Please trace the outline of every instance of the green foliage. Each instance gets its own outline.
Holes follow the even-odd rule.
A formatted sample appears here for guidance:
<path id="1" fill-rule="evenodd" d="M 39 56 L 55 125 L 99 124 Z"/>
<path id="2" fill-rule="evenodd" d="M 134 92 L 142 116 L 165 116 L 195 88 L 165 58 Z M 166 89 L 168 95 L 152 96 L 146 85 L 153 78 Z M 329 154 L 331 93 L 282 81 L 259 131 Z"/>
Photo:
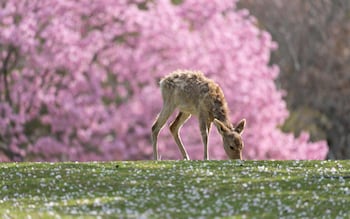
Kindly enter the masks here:
<path id="1" fill-rule="evenodd" d="M 178 5 L 183 3 L 184 0 L 171 0 L 171 1 L 174 5 Z"/>
<path id="2" fill-rule="evenodd" d="M 350 214 L 350 163 L 343 161 L 209 161 L 164 161 L 158 162 L 145 161 L 139 162 L 79 163 L 16 163 L 0 164 L 1 171 L 0 192 L 0 218 L 24 218 L 29 215 L 33 218 L 70 218 L 74 217 L 93 218 L 97 216 L 110 216 L 124 218 L 149 218 L 230 217 L 239 218 L 243 217 L 252 218 L 300 218 L 311 217 L 342 218 Z"/>
<path id="3" fill-rule="evenodd" d="M 36 118 L 32 120 L 25 124 L 24 129 L 25 134 L 27 134 L 29 136 L 41 134 L 49 134 L 51 131 L 51 127 L 49 125 L 45 124 L 44 124 L 38 119 Z"/>
<path id="4" fill-rule="evenodd" d="M 291 111 L 291 113 L 281 128 L 285 132 L 293 132 L 297 137 L 303 131 L 310 133 L 310 140 L 315 141 L 322 140 L 327 138 L 327 134 L 325 130 L 329 129 L 331 125 L 330 121 L 325 115 L 314 109 L 306 107 L 302 107 L 294 111 Z"/>

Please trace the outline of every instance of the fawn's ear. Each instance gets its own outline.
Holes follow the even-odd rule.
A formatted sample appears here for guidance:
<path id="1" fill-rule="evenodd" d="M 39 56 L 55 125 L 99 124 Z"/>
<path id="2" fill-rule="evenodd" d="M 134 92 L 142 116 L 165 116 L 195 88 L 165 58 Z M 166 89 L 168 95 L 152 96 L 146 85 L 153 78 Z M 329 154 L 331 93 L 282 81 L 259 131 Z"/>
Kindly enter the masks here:
<path id="1" fill-rule="evenodd" d="M 226 125 L 217 119 L 214 119 L 213 121 L 215 125 L 217 128 L 217 130 L 221 133 L 219 134 L 224 134 L 230 132 L 230 131 L 226 126 Z"/>
<path id="2" fill-rule="evenodd" d="M 240 134 L 242 134 L 246 125 L 246 120 L 244 119 L 242 119 L 237 125 L 235 128 L 235 131 Z"/>

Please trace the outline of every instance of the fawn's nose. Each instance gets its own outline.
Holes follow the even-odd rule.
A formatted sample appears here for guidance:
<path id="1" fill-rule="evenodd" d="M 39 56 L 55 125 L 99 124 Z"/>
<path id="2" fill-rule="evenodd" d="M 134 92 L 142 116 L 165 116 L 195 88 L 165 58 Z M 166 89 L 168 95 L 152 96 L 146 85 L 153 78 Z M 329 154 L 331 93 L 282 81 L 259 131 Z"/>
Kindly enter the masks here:
<path id="1" fill-rule="evenodd" d="M 229 158 L 232 159 L 237 159 L 242 160 L 242 152 L 239 152 L 234 154 Z"/>

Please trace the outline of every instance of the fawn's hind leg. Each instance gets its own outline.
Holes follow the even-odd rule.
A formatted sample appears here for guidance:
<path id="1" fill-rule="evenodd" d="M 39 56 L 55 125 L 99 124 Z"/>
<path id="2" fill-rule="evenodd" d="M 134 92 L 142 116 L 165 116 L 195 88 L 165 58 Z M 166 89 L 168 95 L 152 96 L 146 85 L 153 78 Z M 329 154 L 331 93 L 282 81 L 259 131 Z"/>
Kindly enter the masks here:
<path id="1" fill-rule="evenodd" d="M 158 160 L 158 149 L 157 142 L 158 134 L 165 124 L 167 120 L 173 112 L 175 108 L 175 107 L 172 106 L 168 104 L 164 104 L 162 109 L 158 116 L 157 117 L 152 127 L 152 135 L 151 137 L 153 149 L 153 154 L 154 160 Z"/>
<path id="2" fill-rule="evenodd" d="M 183 159 L 188 160 L 189 160 L 189 157 L 187 152 L 185 148 L 179 135 L 179 131 L 183 124 L 190 118 L 191 114 L 182 112 L 179 112 L 175 120 L 174 120 L 170 126 L 170 130 L 181 153 L 183 157 Z"/>

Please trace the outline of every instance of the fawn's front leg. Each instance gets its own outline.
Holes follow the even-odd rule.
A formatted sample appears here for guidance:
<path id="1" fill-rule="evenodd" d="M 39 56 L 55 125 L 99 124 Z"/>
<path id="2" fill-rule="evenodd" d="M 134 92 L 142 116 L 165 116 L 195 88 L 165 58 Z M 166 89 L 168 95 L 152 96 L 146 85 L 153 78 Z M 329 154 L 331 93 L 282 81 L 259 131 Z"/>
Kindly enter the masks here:
<path id="1" fill-rule="evenodd" d="M 204 145 L 204 160 L 209 160 L 208 142 L 208 136 L 210 128 L 210 124 L 207 120 L 208 117 L 199 115 L 199 119 L 200 131 L 201 133 L 202 141 Z"/>

